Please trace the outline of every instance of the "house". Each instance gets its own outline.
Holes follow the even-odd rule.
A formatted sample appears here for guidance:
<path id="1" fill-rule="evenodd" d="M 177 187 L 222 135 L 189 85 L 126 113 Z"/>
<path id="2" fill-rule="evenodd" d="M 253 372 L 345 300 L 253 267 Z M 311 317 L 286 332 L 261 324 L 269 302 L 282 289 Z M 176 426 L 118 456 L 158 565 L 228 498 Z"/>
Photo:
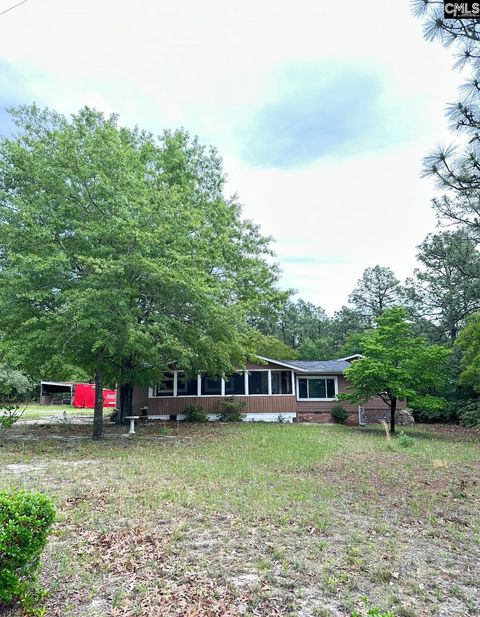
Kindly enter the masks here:
<path id="1" fill-rule="evenodd" d="M 133 392 L 133 408 L 135 413 L 145 409 L 150 419 L 184 419 L 184 408 L 192 404 L 200 405 L 209 415 L 210 420 L 216 419 L 222 399 L 233 397 L 246 403 L 244 412 L 247 420 L 277 421 L 280 415 L 287 422 L 332 422 L 331 409 L 336 404 L 341 404 L 349 413 L 348 424 L 360 424 L 365 417 L 370 421 L 389 415 L 389 408 L 378 396 L 361 407 L 348 401 L 337 401 L 337 395 L 348 392 L 348 382 L 344 375 L 345 370 L 362 356 L 356 355 L 345 358 L 325 361 L 281 361 L 259 356 L 262 363 L 248 363 L 245 371 L 240 371 L 225 379 L 201 375 L 189 380 L 180 369 L 165 373 L 162 382 L 150 387 L 135 386 Z"/>

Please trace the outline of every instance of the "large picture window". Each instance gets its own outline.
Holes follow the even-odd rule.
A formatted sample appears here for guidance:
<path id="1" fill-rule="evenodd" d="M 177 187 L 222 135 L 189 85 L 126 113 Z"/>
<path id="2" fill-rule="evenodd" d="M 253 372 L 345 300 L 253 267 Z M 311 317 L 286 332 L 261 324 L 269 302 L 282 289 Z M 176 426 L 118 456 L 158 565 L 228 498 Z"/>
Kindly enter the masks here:
<path id="1" fill-rule="evenodd" d="M 298 398 L 307 400 L 311 399 L 316 400 L 325 400 L 334 399 L 336 395 L 336 379 L 333 377 L 311 377 L 307 378 L 298 378 Z"/>

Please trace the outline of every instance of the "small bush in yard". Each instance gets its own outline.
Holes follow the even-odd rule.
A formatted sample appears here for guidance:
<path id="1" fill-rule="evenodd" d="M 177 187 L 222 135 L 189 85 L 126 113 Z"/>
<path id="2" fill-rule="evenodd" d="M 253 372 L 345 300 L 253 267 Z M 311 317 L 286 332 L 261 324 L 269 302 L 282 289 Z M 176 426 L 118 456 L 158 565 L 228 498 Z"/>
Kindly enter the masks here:
<path id="1" fill-rule="evenodd" d="M 398 434 L 396 441 L 400 446 L 404 448 L 408 448 L 414 445 L 416 441 L 414 437 L 410 436 L 404 432 L 403 431 Z"/>
<path id="2" fill-rule="evenodd" d="M 332 407 L 331 411 L 331 415 L 335 423 L 345 423 L 347 419 L 349 414 L 348 413 L 341 405 L 336 405 Z"/>
<path id="3" fill-rule="evenodd" d="M 352 617 L 394 617 L 394 614 L 390 611 L 383 611 L 377 608 L 371 608 L 365 613 L 360 613 L 355 611 L 352 615 Z"/>
<path id="4" fill-rule="evenodd" d="M 119 410 L 115 408 L 110 414 L 109 417 L 110 422 L 115 423 L 118 421 L 119 415 Z"/>
<path id="5" fill-rule="evenodd" d="M 0 608 L 19 600 L 29 614 L 38 615 L 43 615 L 42 609 L 35 608 L 36 599 L 42 596 L 36 585 L 36 573 L 38 568 L 40 556 L 45 546 L 50 528 L 55 518 L 55 511 L 52 501 L 45 495 L 23 491 L 14 491 L 10 492 L 2 491 L 0 495 Z"/>
<path id="6" fill-rule="evenodd" d="M 3 405 L 0 409 L 0 439 L 4 436 L 7 430 L 13 426 L 21 417 L 26 409 L 21 409 L 15 405 Z"/>
<path id="7" fill-rule="evenodd" d="M 192 422 L 203 423 L 208 421 L 208 415 L 200 405 L 191 404 L 187 406 L 184 410 L 185 418 L 187 422 Z"/>
<path id="8" fill-rule="evenodd" d="M 238 401 L 231 397 L 222 401 L 220 407 L 219 420 L 225 422 L 238 422 L 243 421 L 244 417 L 243 412 L 247 404 L 243 401 Z"/>

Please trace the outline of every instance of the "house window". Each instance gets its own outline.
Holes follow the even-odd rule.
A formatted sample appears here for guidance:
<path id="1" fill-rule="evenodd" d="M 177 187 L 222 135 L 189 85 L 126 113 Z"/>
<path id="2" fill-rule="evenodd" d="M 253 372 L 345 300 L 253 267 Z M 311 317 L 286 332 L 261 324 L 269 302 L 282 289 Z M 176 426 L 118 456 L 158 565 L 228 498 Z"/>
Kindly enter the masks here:
<path id="1" fill-rule="evenodd" d="M 206 375 L 202 375 L 201 380 L 201 395 L 207 396 L 216 395 L 222 395 L 222 378 L 212 378 Z"/>
<path id="2" fill-rule="evenodd" d="M 162 381 L 158 383 L 155 387 L 154 394 L 156 396 L 173 396 L 174 392 L 174 374 L 175 373 L 171 372 L 164 373 Z"/>
<path id="3" fill-rule="evenodd" d="M 272 394 L 291 394 L 292 392 L 291 374 L 290 371 L 271 371 Z"/>
<path id="4" fill-rule="evenodd" d="M 196 377 L 192 379 L 186 379 L 184 373 L 180 372 L 177 375 L 177 396 L 197 396 L 198 392 L 198 381 Z"/>
<path id="5" fill-rule="evenodd" d="M 244 373 L 239 372 L 225 379 L 225 395 L 245 395 L 245 378 Z"/>
<path id="6" fill-rule="evenodd" d="M 268 380 L 268 371 L 250 371 L 248 377 L 248 386 L 250 395 L 254 394 L 255 395 L 264 394 L 268 395 L 269 391 Z"/>
<path id="7" fill-rule="evenodd" d="M 298 378 L 298 395 L 299 399 L 325 400 L 334 399 L 336 395 L 336 381 L 334 377 L 311 377 L 307 378 Z"/>

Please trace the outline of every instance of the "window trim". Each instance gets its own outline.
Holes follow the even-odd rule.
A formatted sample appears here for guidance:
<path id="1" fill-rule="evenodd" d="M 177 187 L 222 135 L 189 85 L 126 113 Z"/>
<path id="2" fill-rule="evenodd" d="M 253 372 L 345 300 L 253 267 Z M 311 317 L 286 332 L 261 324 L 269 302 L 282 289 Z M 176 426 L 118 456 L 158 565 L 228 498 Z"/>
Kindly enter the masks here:
<path id="1" fill-rule="evenodd" d="M 243 373 L 245 381 L 245 394 L 225 394 L 225 378 L 221 377 L 222 390 L 222 394 L 202 394 L 201 389 L 201 374 L 197 374 L 197 394 L 182 394 L 178 392 L 178 374 L 184 374 L 183 370 L 174 370 L 169 372 L 173 373 L 174 379 L 174 390 L 172 395 L 163 396 L 155 394 L 157 385 L 150 386 L 148 390 L 148 399 L 155 399 L 190 398 L 195 398 L 216 397 L 220 398 L 231 397 L 268 397 L 291 396 L 295 396 L 298 391 L 298 377 L 296 378 L 294 370 L 285 368 L 279 369 L 273 369 L 261 368 L 241 371 L 236 372 Z M 290 372 L 292 387 L 292 392 L 288 394 L 272 394 L 272 384 L 271 375 L 272 371 L 283 371 Z M 268 378 L 269 390 L 267 394 L 249 394 L 249 388 L 248 377 L 251 372 L 269 372 Z"/>
<path id="2" fill-rule="evenodd" d="M 308 402 L 312 401 L 315 402 L 331 402 L 337 400 L 338 394 L 338 375 L 321 375 L 297 375 L 296 380 L 297 401 Z M 335 395 L 333 398 L 301 398 L 300 396 L 299 379 L 304 379 L 308 380 L 313 379 L 334 379 Z"/>

